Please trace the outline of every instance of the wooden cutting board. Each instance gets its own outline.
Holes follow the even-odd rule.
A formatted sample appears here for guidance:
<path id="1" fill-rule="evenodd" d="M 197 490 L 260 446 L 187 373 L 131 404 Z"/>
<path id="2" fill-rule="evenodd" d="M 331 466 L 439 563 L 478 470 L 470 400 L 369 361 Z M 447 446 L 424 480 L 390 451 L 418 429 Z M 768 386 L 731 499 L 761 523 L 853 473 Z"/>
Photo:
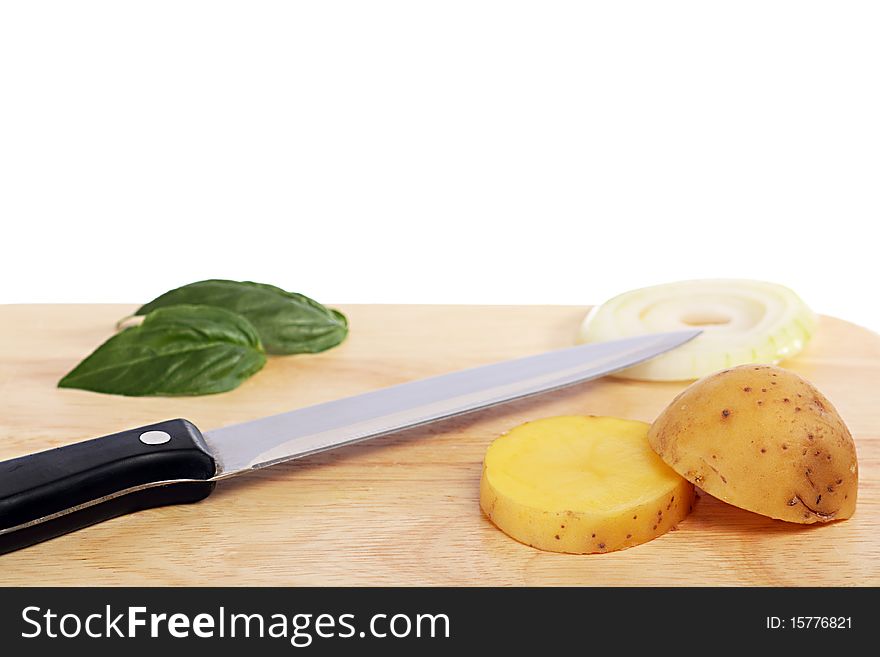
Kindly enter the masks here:
<path id="1" fill-rule="evenodd" d="M 844 321 L 823 316 L 817 338 L 802 355 L 785 365 L 810 379 L 833 400 L 856 436 L 861 476 L 858 511 L 853 519 L 820 527 L 789 524 L 755 515 L 704 496 L 678 530 L 623 552 L 580 556 L 544 553 L 511 540 L 484 518 L 478 506 L 478 484 L 485 447 L 498 435 L 523 421 L 558 414 L 603 414 L 651 421 L 683 386 L 678 384 L 632 382 L 607 378 L 279 466 L 219 485 L 214 495 L 199 504 L 155 509 L 119 518 L 0 558 L 0 584 L 37 585 L 685 585 L 880 585 L 880 336 Z M 345 306 L 353 327 L 350 337 L 341 347 L 319 355 L 279 357 L 235 392 L 206 397 L 133 399 L 55 388 L 56 381 L 112 332 L 115 321 L 133 309 L 118 305 L 26 305 L 0 307 L 0 459 L 12 457 L 174 417 L 187 417 L 204 430 L 457 369 L 569 346 L 587 307 Z"/>

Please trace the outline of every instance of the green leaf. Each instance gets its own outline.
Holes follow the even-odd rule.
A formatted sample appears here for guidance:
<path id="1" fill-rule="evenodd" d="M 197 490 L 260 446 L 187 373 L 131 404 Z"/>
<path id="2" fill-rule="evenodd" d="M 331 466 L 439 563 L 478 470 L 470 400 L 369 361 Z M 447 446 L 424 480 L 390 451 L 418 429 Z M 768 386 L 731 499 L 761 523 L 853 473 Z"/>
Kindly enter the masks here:
<path id="1" fill-rule="evenodd" d="M 268 353 L 275 354 L 314 353 L 334 347 L 344 340 L 348 332 L 347 318 L 339 311 L 328 308 L 308 297 L 265 284 L 214 279 L 197 282 L 169 291 L 141 307 L 135 314 L 142 315 L 162 307 L 184 304 L 204 305 L 218 307 L 239 313 L 248 319 L 256 329 Z"/>
<path id="2" fill-rule="evenodd" d="M 134 396 L 194 395 L 224 392 L 233 389 L 264 366 L 266 357 L 256 330 L 246 319 L 230 311 L 208 306 L 179 305 L 158 309 L 148 314 L 140 325 L 127 328 L 109 339 L 78 365 L 57 384 L 63 388 L 75 388 L 105 393 Z"/>

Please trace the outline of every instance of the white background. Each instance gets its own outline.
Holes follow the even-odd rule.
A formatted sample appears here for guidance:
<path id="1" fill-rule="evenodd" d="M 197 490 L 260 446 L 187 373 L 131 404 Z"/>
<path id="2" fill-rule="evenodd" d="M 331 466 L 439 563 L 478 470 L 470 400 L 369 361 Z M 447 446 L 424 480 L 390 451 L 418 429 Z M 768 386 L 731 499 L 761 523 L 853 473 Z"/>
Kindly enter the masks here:
<path id="1" fill-rule="evenodd" d="M 143 302 L 176 285 L 208 277 L 259 280 L 303 292 L 325 302 L 594 303 L 632 287 L 685 278 L 744 277 L 779 281 L 796 289 L 815 309 L 880 329 L 876 227 L 880 212 L 880 4 L 873 2 L 480 2 L 388 2 L 28 1 L 0 3 L 0 302 Z"/>

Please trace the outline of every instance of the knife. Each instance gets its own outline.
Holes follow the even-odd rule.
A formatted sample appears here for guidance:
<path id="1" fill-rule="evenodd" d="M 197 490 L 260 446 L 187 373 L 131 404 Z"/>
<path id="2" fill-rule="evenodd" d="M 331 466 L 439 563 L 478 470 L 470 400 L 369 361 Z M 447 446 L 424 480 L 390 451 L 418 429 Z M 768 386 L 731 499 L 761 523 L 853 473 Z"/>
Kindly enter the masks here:
<path id="1" fill-rule="evenodd" d="M 210 494 L 218 481 L 287 461 L 512 400 L 590 380 L 637 364 L 692 340 L 700 330 L 686 330 L 578 346 L 423 379 L 201 433 L 191 422 L 183 419 L 170 420 L 0 462 L 0 554 L 31 545 L 124 514 L 156 506 L 200 501 Z"/>

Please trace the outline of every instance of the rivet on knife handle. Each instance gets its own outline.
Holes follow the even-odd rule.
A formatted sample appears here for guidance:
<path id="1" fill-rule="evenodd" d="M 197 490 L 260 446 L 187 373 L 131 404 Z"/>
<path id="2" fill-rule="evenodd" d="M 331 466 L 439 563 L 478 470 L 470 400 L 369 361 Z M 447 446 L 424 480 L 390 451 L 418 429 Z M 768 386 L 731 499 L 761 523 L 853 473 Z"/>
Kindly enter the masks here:
<path id="1" fill-rule="evenodd" d="M 211 493 L 216 466 L 198 429 L 187 420 L 175 419 L 21 457 L 0 463 L 0 553 L 8 552 L 121 515 L 152 507 L 199 501 Z"/>

